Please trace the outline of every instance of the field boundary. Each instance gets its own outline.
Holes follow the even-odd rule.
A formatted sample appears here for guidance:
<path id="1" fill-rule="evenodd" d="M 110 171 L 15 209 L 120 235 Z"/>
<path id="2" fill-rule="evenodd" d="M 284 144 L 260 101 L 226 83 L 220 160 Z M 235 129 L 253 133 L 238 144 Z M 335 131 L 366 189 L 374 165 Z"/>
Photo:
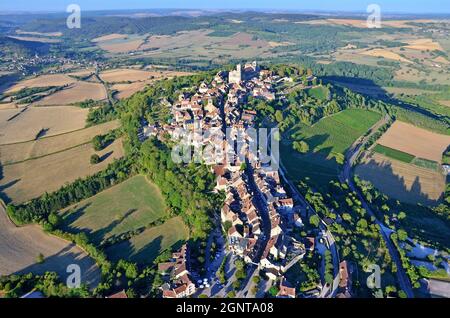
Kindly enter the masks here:
<path id="1" fill-rule="evenodd" d="M 38 140 L 41 140 L 50 138 L 57 137 L 77 132 L 91 128 L 96 126 L 101 125 L 112 122 L 117 120 L 118 119 L 113 119 L 113 120 L 95 125 L 74 130 L 57 134 L 40 138 Z M 5 146 L 22 144 L 32 142 L 37 140 L 38 139 L 32 139 L 24 141 L 10 143 L 0 144 L 0 146 Z M 74 106 L 72 105 L 66 105 L 69 106 Z M 56 107 L 54 106 L 49 106 L 52 107 Z"/>
<path id="2" fill-rule="evenodd" d="M 39 156 L 33 157 L 27 159 L 14 162 L 4 163 L 2 163 L 2 166 L 9 166 L 17 164 L 20 164 L 28 161 L 40 159 L 45 157 L 61 153 L 66 151 L 71 150 L 75 148 L 83 146 L 91 143 L 91 141 L 90 141 L 70 147 L 54 152 Z"/>
<path id="3" fill-rule="evenodd" d="M 416 157 L 413 155 L 396 149 L 381 145 L 382 144 L 376 144 L 373 149 L 373 151 L 391 159 L 392 159 L 407 163 L 412 163 L 413 161 Z"/>

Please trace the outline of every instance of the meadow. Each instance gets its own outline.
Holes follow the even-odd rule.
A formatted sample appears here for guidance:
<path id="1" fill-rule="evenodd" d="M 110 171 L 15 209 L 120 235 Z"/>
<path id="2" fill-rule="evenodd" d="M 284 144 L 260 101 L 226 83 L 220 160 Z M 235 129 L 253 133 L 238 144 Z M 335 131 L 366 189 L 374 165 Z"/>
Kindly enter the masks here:
<path id="1" fill-rule="evenodd" d="M 162 196 L 158 188 L 147 180 L 144 176 L 138 175 L 127 180 L 120 184 L 108 189 L 61 212 L 64 222 L 64 229 L 70 232 L 77 232 L 82 231 L 87 233 L 90 238 L 94 243 L 99 244 L 104 240 L 144 227 L 158 220 L 162 217 L 166 216 L 166 207 Z"/>
<path id="2" fill-rule="evenodd" d="M 348 109 L 334 115 L 324 118 L 315 124 L 311 126 L 301 130 L 295 135 L 296 139 L 300 139 L 306 141 L 313 152 L 320 152 L 328 159 L 335 158 L 338 163 L 342 164 L 345 153 L 348 149 L 358 138 L 362 136 L 381 118 L 380 114 L 371 111 L 360 109 Z"/>
<path id="3" fill-rule="evenodd" d="M 308 178 L 310 183 L 319 188 L 327 184 L 332 180 L 337 178 L 340 167 L 343 162 L 346 151 L 357 139 L 363 135 L 381 118 L 380 114 L 365 110 L 357 109 L 349 109 L 321 120 L 313 126 L 302 126 L 295 135 L 296 139 L 303 139 L 309 144 L 310 152 L 306 154 L 301 154 L 292 149 L 292 144 L 285 139 L 280 146 L 281 156 L 282 162 L 286 169 L 291 180 L 296 181 Z"/>
<path id="4" fill-rule="evenodd" d="M 188 239 L 190 232 L 180 217 L 175 217 L 168 220 L 161 225 L 149 228 L 143 232 L 135 236 L 130 239 L 114 245 L 106 249 L 106 252 L 109 258 L 116 261 L 120 259 L 125 259 L 142 264 L 151 264 L 160 253 L 167 249 L 176 249 L 180 247 L 182 243 Z"/>

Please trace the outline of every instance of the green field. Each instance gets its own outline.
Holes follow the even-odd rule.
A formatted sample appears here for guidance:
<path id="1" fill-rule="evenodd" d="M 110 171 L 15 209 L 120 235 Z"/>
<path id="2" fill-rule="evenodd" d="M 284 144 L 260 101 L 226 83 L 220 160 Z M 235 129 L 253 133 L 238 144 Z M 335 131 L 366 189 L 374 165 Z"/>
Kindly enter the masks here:
<path id="1" fill-rule="evenodd" d="M 164 224 L 150 228 L 126 241 L 114 245 L 106 249 L 106 252 L 109 258 L 113 260 L 125 259 L 142 264 L 146 264 L 150 263 L 163 251 L 169 248 L 177 249 L 188 238 L 189 232 L 181 217 L 176 217 L 166 221 Z"/>
<path id="2" fill-rule="evenodd" d="M 296 138 L 306 141 L 313 152 L 320 152 L 330 160 L 333 156 L 338 163 L 343 163 L 344 155 L 347 150 L 357 139 L 363 135 L 381 118 L 380 114 L 371 111 L 360 109 L 348 109 L 332 116 L 324 118 L 312 126 L 301 130 L 296 136 Z"/>
<path id="3" fill-rule="evenodd" d="M 422 158 L 420 158 L 416 157 L 412 162 L 414 165 L 428 169 L 436 171 L 440 171 L 441 165 L 437 162 Z"/>
<path id="4" fill-rule="evenodd" d="M 166 216 L 166 206 L 158 188 L 146 180 L 145 176 L 135 176 L 122 183 L 102 192 L 67 209 L 62 212 L 63 218 L 63 226 L 65 230 L 72 232 L 84 231 L 94 243 L 99 244 L 104 240 L 114 236 L 146 226 L 162 217 Z"/>
<path id="5" fill-rule="evenodd" d="M 326 87 L 322 86 L 318 86 L 307 90 L 307 92 L 308 96 L 312 97 L 318 100 L 324 100 L 328 99 L 330 92 L 330 90 Z"/>
<path id="6" fill-rule="evenodd" d="M 280 148 L 282 161 L 288 172 L 290 179 L 296 181 L 301 180 L 305 178 L 309 178 L 311 183 L 318 187 L 328 184 L 330 180 L 335 179 L 338 175 L 340 166 L 344 160 L 344 155 L 347 150 L 358 138 L 362 136 L 381 118 L 380 114 L 371 111 L 359 109 L 349 109 L 321 120 L 313 126 L 302 126 L 294 133 L 295 139 L 300 139 L 306 141 L 310 147 L 310 153 L 303 155 L 293 150 L 290 142 L 285 141 L 281 143 Z"/>
<path id="7" fill-rule="evenodd" d="M 411 163 L 415 158 L 416 157 L 412 155 L 401 151 L 377 144 L 374 148 L 374 151 L 387 157 L 400 161 L 407 163 Z"/>

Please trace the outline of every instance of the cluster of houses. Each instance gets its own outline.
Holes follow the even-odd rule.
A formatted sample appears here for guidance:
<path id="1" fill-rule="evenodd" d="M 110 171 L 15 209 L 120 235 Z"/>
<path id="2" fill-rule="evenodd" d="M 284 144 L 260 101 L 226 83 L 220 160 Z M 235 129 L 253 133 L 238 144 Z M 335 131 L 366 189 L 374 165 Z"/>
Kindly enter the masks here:
<path id="1" fill-rule="evenodd" d="M 161 287 L 163 298 L 183 298 L 188 297 L 194 294 L 196 290 L 195 284 L 191 280 L 188 268 L 189 260 L 188 247 L 185 243 L 178 252 L 173 253 L 170 262 L 158 263 L 158 272 L 163 275 L 163 276 L 166 281 Z"/>
<path id="2" fill-rule="evenodd" d="M 215 158 L 203 157 L 203 162 L 209 165 L 217 178 L 216 191 L 224 191 L 227 197 L 221 211 L 221 218 L 227 237 L 227 249 L 250 264 L 255 264 L 265 271 L 269 279 L 280 280 L 280 297 L 295 297 L 295 288 L 291 287 L 284 277 L 284 273 L 303 256 L 308 248 L 314 249 L 314 238 L 309 238 L 304 241 L 298 241 L 291 234 L 294 228 L 301 228 L 303 225 L 299 210 L 283 188 L 277 168 L 272 169 L 258 160 L 258 153 L 247 151 L 254 137 L 246 132 L 248 128 L 254 127 L 257 113 L 245 106 L 251 97 L 270 101 L 275 99 L 275 92 L 272 86 L 281 79 L 269 71 L 260 69 L 256 62 L 238 66 L 230 72 L 218 72 L 210 84 L 202 82 L 195 93 L 182 93 L 174 104 L 170 105 L 173 117 L 172 121 L 163 125 L 145 126 L 141 134 L 142 139 L 152 135 L 160 136 L 169 133 L 173 139 L 180 139 L 187 131 L 191 133 L 189 141 L 192 146 L 203 148 L 213 143 L 229 155 L 218 162 Z M 161 273 L 169 274 L 170 280 L 162 286 L 163 296 L 177 298 L 192 295 L 195 291 L 195 285 L 190 281 L 186 263 L 186 246 L 181 252 L 176 254 L 172 262 L 160 264 L 159 269 Z M 224 133 L 231 131 L 232 141 L 226 140 L 223 136 L 218 140 L 203 132 L 213 130 Z M 244 146 L 239 148 L 234 145 L 238 135 L 243 138 Z"/>

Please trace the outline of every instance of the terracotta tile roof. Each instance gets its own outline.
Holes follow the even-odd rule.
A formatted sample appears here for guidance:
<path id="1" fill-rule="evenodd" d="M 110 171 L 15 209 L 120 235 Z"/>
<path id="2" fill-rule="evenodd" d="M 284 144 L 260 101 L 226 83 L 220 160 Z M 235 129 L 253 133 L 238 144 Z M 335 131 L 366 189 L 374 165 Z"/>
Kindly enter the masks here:
<path id="1" fill-rule="evenodd" d="M 119 292 L 106 297 L 107 298 L 120 298 L 124 299 L 128 298 L 127 294 L 126 294 L 125 290 L 123 290 Z"/>

